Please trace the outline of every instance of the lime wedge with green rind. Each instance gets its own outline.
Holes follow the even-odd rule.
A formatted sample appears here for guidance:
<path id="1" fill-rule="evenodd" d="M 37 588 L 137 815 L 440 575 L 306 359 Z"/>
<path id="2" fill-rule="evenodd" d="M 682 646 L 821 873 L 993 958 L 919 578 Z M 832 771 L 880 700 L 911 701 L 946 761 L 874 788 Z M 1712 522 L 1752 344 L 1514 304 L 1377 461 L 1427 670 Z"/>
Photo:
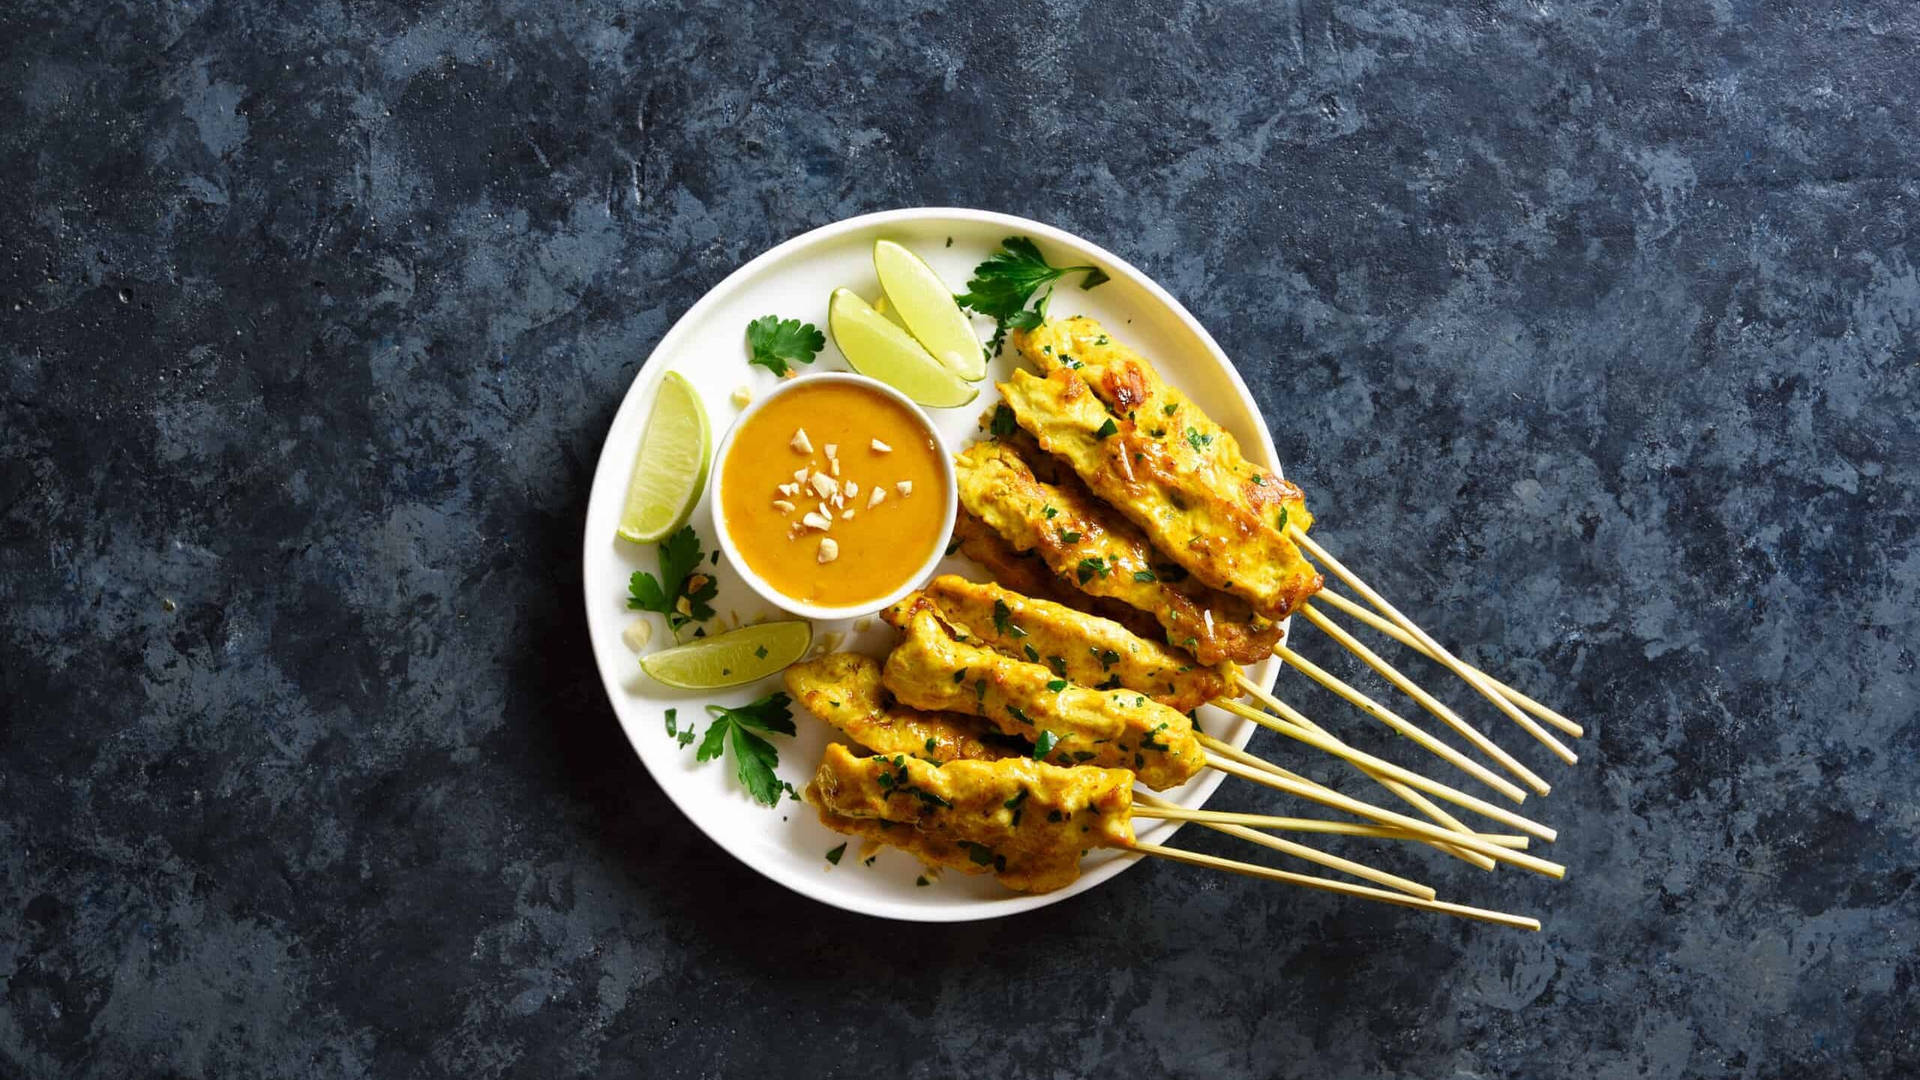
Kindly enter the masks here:
<path id="1" fill-rule="evenodd" d="M 979 394 L 977 388 L 959 378 L 900 327 L 891 322 L 851 290 L 840 288 L 831 294 L 828 325 L 835 342 L 854 370 L 892 386 L 919 404 L 932 407 L 956 407 L 969 403 Z"/>
<path id="2" fill-rule="evenodd" d="M 877 275 L 891 308 L 915 339 L 937 360 L 962 379 L 976 382 L 986 375 L 986 356 L 976 331 L 959 306 L 950 288 L 924 260 L 902 245 L 885 239 L 876 241 L 872 255 Z"/>
<path id="3" fill-rule="evenodd" d="M 644 656 L 639 661 L 644 672 L 657 681 L 673 688 L 697 690 L 717 689 L 752 683 L 782 670 L 805 655 L 812 642 L 812 625 L 805 620 L 785 620 L 742 627 Z"/>
<path id="4" fill-rule="evenodd" d="M 711 435 L 708 418 L 696 389 L 678 372 L 668 372 L 662 379 L 634 461 L 618 531 L 619 536 L 637 543 L 653 543 L 679 529 L 688 519 L 703 489 L 709 464 Z"/>

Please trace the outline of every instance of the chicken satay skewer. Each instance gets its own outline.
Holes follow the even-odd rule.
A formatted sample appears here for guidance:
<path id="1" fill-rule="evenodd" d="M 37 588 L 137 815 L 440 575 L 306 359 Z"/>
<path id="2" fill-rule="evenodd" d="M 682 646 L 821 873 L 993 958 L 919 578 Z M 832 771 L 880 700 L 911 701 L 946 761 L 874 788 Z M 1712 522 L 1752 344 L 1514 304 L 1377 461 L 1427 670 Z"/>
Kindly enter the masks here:
<path id="1" fill-rule="evenodd" d="M 1316 605 L 1321 600 L 1429 659 L 1435 659 L 1433 652 L 1394 623 L 1337 593 L 1323 589 L 1304 608 L 1321 616 L 1313 621 L 1319 626 L 1326 616 L 1317 611 Z M 1583 726 L 1481 670 L 1464 663 L 1491 687 L 1528 712 L 1575 738 L 1584 737 Z"/>
<path id="2" fill-rule="evenodd" d="M 1229 665 L 1213 668 L 1183 664 L 1179 654 L 1129 632 L 1123 627 L 1049 601 L 1032 599 L 994 585 L 974 583 L 945 574 L 883 615 L 896 626 L 907 624 L 916 613 L 926 608 L 965 640 L 976 640 L 1010 658 L 1024 656 L 1037 663 L 1044 655 L 1058 676 L 1086 685 L 1111 675 L 1116 686 L 1138 690 L 1174 707 L 1190 709 L 1209 699 L 1230 710 L 1234 707 L 1217 696 L 1235 680 L 1268 700 L 1273 700 Z M 1320 739 L 1315 746 L 1348 760 L 1404 797 L 1412 794 L 1397 777 L 1387 776 L 1309 720 L 1303 726 Z M 1450 794 L 1441 796 L 1479 811 L 1488 805 L 1445 786 L 1429 781 Z M 1552 832 L 1534 824 L 1530 831 L 1550 840 Z M 1497 786 L 1506 782 L 1488 771 L 1485 776 Z M 1452 818 L 1435 817 L 1451 827 L 1460 827 Z M 1431 803 L 1409 800 L 1425 812 Z M 1508 784 L 1513 796 L 1524 798 L 1524 793 Z M 1290 709 L 1289 719 L 1306 719 Z"/>
<path id="3" fill-rule="evenodd" d="M 968 533 L 973 552 L 999 563 L 1017 562 L 1020 551 L 1028 551 L 1051 567 L 1060 586 L 1155 613 L 1171 641 L 1178 641 L 1208 665 L 1228 659 L 1250 662 L 1269 656 L 1279 639 L 1279 625 L 1243 633 L 1240 620 L 1253 617 L 1240 598 L 1197 589 L 1192 582 L 1169 583 L 1147 540 L 1134 526 L 1065 477 L 1051 483 L 1040 479 L 1033 458 L 1041 456 L 1026 436 L 1017 434 L 971 446 L 957 459 L 961 502 L 986 530 Z M 1221 615 L 1238 606 L 1230 620 L 1221 623 L 1211 606 L 1195 605 L 1217 601 Z M 1421 746 L 1444 745 L 1422 731 Z M 992 536 L 998 534 L 1008 551 L 993 550 Z M 1413 727 L 1402 720 L 1398 731 Z"/>
<path id="4" fill-rule="evenodd" d="M 1094 320 L 1078 318 L 1046 322 L 1012 337 L 1021 354 L 1048 375 L 1044 380 L 1017 370 L 1002 389 L 1019 425 L 1035 435 L 1044 450 L 1062 455 L 1086 483 L 1149 533 L 1174 559 L 1211 584 L 1246 595 L 1264 615 L 1278 618 L 1319 590 L 1322 582 L 1301 560 L 1301 550 L 1314 555 L 1431 650 L 1440 660 L 1569 764 L 1577 760 L 1569 749 L 1523 718 L 1509 702 L 1372 591 L 1305 535 L 1312 520 L 1298 489 L 1266 473 L 1243 456 L 1236 440 L 1161 378 L 1149 362 L 1111 338 Z"/>
<path id="5" fill-rule="evenodd" d="M 879 664 L 867 655 L 837 652 L 794 664 L 786 670 L 785 681 L 790 694 L 818 718 L 857 743 L 878 754 L 904 754 L 935 762 L 954 760 L 994 760 L 1007 755 L 981 737 L 979 720 L 951 713 L 928 713 L 885 701 Z M 1288 829 L 1298 820 L 1244 814 L 1216 820 L 1203 811 L 1190 811 L 1136 792 L 1135 816 L 1191 821 L 1357 877 L 1431 899 L 1434 890 L 1416 882 L 1285 839 L 1253 831 L 1260 828 Z"/>
<path id="6" fill-rule="evenodd" d="M 1429 650 L 1429 655 L 1479 692 L 1566 763 L 1577 764 L 1578 756 L 1504 695 L 1492 688 L 1478 672 L 1460 661 L 1321 546 L 1296 525 L 1289 525 L 1288 530 L 1295 543 L 1308 552 L 1318 562 L 1339 577 L 1371 604 Z"/>
<path id="7" fill-rule="evenodd" d="M 1065 768 L 1015 758 L 992 762 L 961 760 L 938 766 L 902 756 L 858 759 L 839 744 L 830 744 L 806 796 L 828 827 L 895 844 L 967 873 L 993 873 L 1012 888 L 1038 892 L 1059 888 L 1076 880 L 1082 852 L 1100 846 L 1416 908 L 1537 930 L 1537 920 L 1432 900 L 1416 895 L 1312 877 L 1139 841 L 1132 833 L 1131 771 L 1093 767 Z M 907 828 L 867 828 L 887 821 Z"/>
<path id="8" fill-rule="evenodd" d="M 906 637 L 887 659 L 882 682 L 898 699 L 917 708 L 968 712 L 988 720 L 1006 734 L 1035 739 L 1038 754 L 1103 766 L 1132 764 L 1143 783 L 1160 790 L 1183 783 L 1206 766 L 1386 824 L 1396 825 L 1490 857 L 1560 877 L 1565 868 L 1476 840 L 1471 833 L 1456 833 L 1258 769 L 1211 755 L 1200 748 L 1188 718 L 1133 691 L 1094 692 L 1056 677 L 1046 668 L 953 640 L 929 609 L 914 614 Z"/>

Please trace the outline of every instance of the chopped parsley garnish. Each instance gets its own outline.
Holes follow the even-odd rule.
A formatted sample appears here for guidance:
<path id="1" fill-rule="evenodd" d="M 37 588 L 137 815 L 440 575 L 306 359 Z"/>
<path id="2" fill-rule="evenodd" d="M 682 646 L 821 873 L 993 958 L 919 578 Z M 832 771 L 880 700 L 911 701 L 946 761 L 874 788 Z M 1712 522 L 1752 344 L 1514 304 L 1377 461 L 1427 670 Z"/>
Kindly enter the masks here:
<path id="1" fill-rule="evenodd" d="M 1081 540 L 1082 536 L 1081 532 L 1069 530 L 1064 530 L 1059 533 L 1059 539 L 1066 544 L 1076 544 Z"/>
<path id="2" fill-rule="evenodd" d="M 930 737 L 925 740 L 924 747 L 925 751 L 929 753 L 936 751 L 937 747 L 937 738 Z"/>
<path id="3" fill-rule="evenodd" d="M 1189 426 L 1186 430 L 1186 438 L 1192 448 L 1196 451 L 1203 451 L 1212 441 L 1212 436 L 1201 433 Z"/>
<path id="4" fill-rule="evenodd" d="M 1057 514 L 1057 509 L 1049 505 L 1043 508 L 1043 516 L 1049 520 L 1053 519 Z"/>
<path id="5" fill-rule="evenodd" d="M 994 603 L 993 614 L 993 623 L 995 628 L 1000 634 L 1017 639 L 1027 637 L 1027 632 L 1016 624 L 1011 621 L 1011 610 L 1003 600 L 997 598 Z"/>
<path id="6" fill-rule="evenodd" d="M 975 693 L 977 701 L 984 701 L 987 688 L 987 683 L 985 678 L 977 679 L 974 685 Z"/>
<path id="7" fill-rule="evenodd" d="M 1026 305 L 1037 290 L 1070 273 L 1086 272 L 1080 287 L 1090 289 L 1110 279 L 1104 272 L 1093 266 L 1054 267 L 1047 262 L 1031 238 L 1009 237 L 1003 240 L 1001 247 L 976 267 L 964 293 L 956 298 L 960 304 L 996 320 L 996 329 L 988 348 L 997 353 L 1008 329 L 1026 321 L 1036 326 L 1039 321 L 1026 312 Z M 1043 295 L 1041 305 L 1043 311 L 1046 299 Z"/>
<path id="8" fill-rule="evenodd" d="M 1277 520 L 1277 529 L 1283 533 L 1287 530 L 1289 521 L 1289 508 L 1283 505 L 1280 510 Z"/>
<path id="9" fill-rule="evenodd" d="M 1003 808 L 1012 811 L 1011 825 L 1015 827 L 1019 826 L 1023 813 L 1023 806 L 1030 793 L 1029 789 L 1022 788 L 1016 795 L 1003 803 Z"/>
<path id="10" fill-rule="evenodd" d="M 1066 661 L 1063 656 L 1055 655 L 1050 655 L 1047 659 L 1048 664 L 1056 674 L 1064 677 L 1066 674 Z"/>
<path id="11" fill-rule="evenodd" d="M 757 647 L 755 651 L 756 658 L 763 659 L 767 656 L 768 652 L 765 646 L 763 645 Z"/>
<path id="12" fill-rule="evenodd" d="M 978 865 L 991 865 L 994 860 L 994 855 L 991 849 L 986 845 L 966 840 L 963 844 L 967 848 L 970 861 Z"/>
<path id="13" fill-rule="evenodd" d="M 1107 577 L 1111 571 L 1102 557 L 1090 557 L 1081 559 L 1077 568 L 1077 576 L 1080 583 L 1084 585 L 1096 576 L 1103 578 Z"/>
<path id="14" fill-rule="evenodd" d="M 968 668 L 961 668 L 955 672 L 952 677 L 952 681 L 957 684 L 964 681 L 968 673 Z"/>
<path id="15" fill-rule="evenodd" d="M 783 692 L 776 692 L 744 706 L 733 708 L 716 705 L 705 706 L 714 719 L 696 752 L 696 760 L 702 762 L 720 758 L 730 744 L 736 761 L 736 776 L 757 802 L 769 806 L 777 804 L 781 792 L 792 790 L 773 773 L 779 759 L 775 748 L 751 729 L 791 736 L 795 731 L 790 712 L 791 699 Z"/>
<path id="16" fill-rule="evenodd" d="M 1168 403 L 1163 406 L 1162 412 L 1164 416 L 1171 417 L 1177 412 L 1177 405 L 1173 403 Z"/>
<path id="17" fill-rule="evenodd" d="M 717 594 L 718 582 L 714 576 L 696 571 L 703 557 L 699 536 L 689 524 L 658 544 L 660 577 L 638 570 L 630 576 L 628 609 L 650 611 L 664 615 L 670 628 L 677 631 L 690 622 L 704 621 L 714 616 L 711 602 Z"/>
<path id="18" fill-rule="evenodd" d="M 931 883 L 927 877 L 923 875 L 916 877 L 915 883 L 917 887 L 928 887 Z"/>
<path id="19" fill-rule="evenodd" d="M 1058 735 L 1051 731 L 1041 731 L 1037 739 L 1032 754 L 1033 760 L 1041 760 L 1052 751 L 1059 741 Z"/>
<path id="20" fill-rule="evenodd" d="M 1033 721 L 1023 710 L 1016 706 L 1010 704 L 1006 707 L 1009 714 L 1018 721 L 1029 726 L 1033 726 Z"/>
<path id="21" fill-rule="evenodd" d="M 1114 419 L 1110 417 L 1093 433 L 1097 439 L 1105 439 L 1117 433 L 1117 425 Z"/>
<path id="22" fill-rule="evenodd" d="M 1121 656 L 1117 651 L 1110 649 L 1101 649 L 1090 646 L 1089 651 L 1102 665 L 1103 669 L 1110 668 L 1121 660 Z"/>
<path id="23" fill-rule="evenodd" d="M 817 327 L 796 319 L 782 320 L 774 315 L 767 315 L 754 320 L 747 325 L 746 337 L 750 364 L 766 367 L 776 375 L 784 376 L 790 373 L 790 364 L 811 364 L 825 345 L 825 336 Z"/>
<path id="24" fill-rule="evenodd" d="M 847 843 L 844 842 L 826 852 L 825 857 L 830 864 L 838 865 L 847 847 Z"/>
<path id="25" fill-rule="evenodd" d="M 1018 428 L 1014 411 L 1007 404 L 1002 403 L 997 405 L 993 413 L 990 428 L 991 434 L 998 439 L 1013 435 Z"/>
<path id="26" fill-rule="evenodd" d="M 1049 681 L 1046 685 L 1047 689 L 1052 692 L 1058 693 L 1063 691 L 1068 687 L 1069 683 L 1063 679 L 1055 679 Z"/>
<path id="27" fill-rule="evenodd" d="M 1170 744 L 1156 741 L 1155 736 L 1169 727 L 1168 722 L 1162 722 L 1148 733 L 1142 741 L 1142 746 L 1149 750 L 1164 751 L 1172 750 Z"/>
<path id="28" fill-rule="evenodd" d="M 1150 583 L 1157 582 L 1158 578 L 1152 570 L 1138 570 L 1133 573 L 1132 577 L 1135 582 L 1144 583 Z"/>
<path id="29" fill-rule="evenodd" d="M 1040 659 L 1039 653 L 1031 643 L 1023 643 L 1023 653 L 1030 662 L 1038 663 Z"/>

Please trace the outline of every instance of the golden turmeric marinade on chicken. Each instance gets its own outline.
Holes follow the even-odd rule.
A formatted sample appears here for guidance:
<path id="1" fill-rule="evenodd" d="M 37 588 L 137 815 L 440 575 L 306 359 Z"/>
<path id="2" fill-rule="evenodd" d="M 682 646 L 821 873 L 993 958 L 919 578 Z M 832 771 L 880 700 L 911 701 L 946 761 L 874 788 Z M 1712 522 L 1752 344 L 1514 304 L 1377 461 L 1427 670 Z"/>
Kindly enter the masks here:
<path id="1" fill-rule="evenodd" d="M 882 684 L 880 663 L 869 656 L 851 653 L 832 653 L 788 666 L 783 677 L 789 694 L 815 715 L 858 744 L 878 754 L 902 753 L 935 761 L 963 759 L 992 759 L 1019 754 L 1020 750 L 1004 748 L 982 738 L 982 721 L 953 713 L 929 713 L 889 701 Z"/>
<path id="2" fill-rule="evenodd" d="M 1119 624 L 1049 601 L 1025 596 L 997 585 L 974 583 L 953 575 L 942 575 L 881 614 L 892 625 L 904 628 L 923 601 L 964 641 L 981 643 L 1004 655 L 1047 665 L 1057 676 L 1094 689 L 1132 689 L 1183 713 L 1229 693 L 1235 672 L 1232 665 L 1201 666 L 1191 656 L 1135 634 Z"/>
<path id="3" fill-rule="evenodd" d="M 1005 734 L 1033 741 L 1036 757 L 1063 765 L 1085 764 L 1132 769 L 1152 789 L 1163 790 L 1183 784 L 1206 765 L 1188 717 L 1133 690 L 1097 691 L 1068 681 L 1047 668 L 954 640 L 930 609 L 914 612 L 901 643 L 890 654 L 883 669 L 883 684 L 898 700 L 918 708 L 961 712 L 983 717 Z"/>
<path id="4" fill-rule="evenodd" d="M 1306 529 L 1312 522 L 1299 489 L 1245 460 L 1237 442 L 1178 391 L 1166 385 L 1146 361 L 1117 343 L 1091 319 L 1056 320 L 1009 336 L 1022 355 L 1048 372 L 1044 377 L 1017 370 L 999 387 L 1019 426 L 1034 436 L 1042 449 L 1065 460 L 1092 491 L 1140 528 L 1164 555 L 1210 586 L 1245 597 L 1262 614 L 1278 620 L 1319 589 L 1323 580 L 1287 534 L 1287 523 Z"/>
<path id="5" fill-rule="evenodd" d="M 1027 596 L 1050 600 L 1121 624 L 1137 635 L 1144 637 L 1164 636 L 1164 631 L 1152 616 L 1115 599 L 1086 593 L 1058 577 L 1039 556 L 1029 551 L 1018 551 L 979 518 L 962 508 L 957 512 L 954 535 L 959 551 L 985 569 L 990 579 Z"/>
<path id="6" fill-rule="evenodd" d="M 1130 818 L 1134 775 L 1125 769 L 1062 768 L 1020 757 L 985 762 L 964 760 L 937 765 L 903 755 L 858 757 L 839 744 L 830 744 L 805 795 L 828 827 L 901 847 L 938 864 L 973 873 L 993 872 L 1002 883 L 1018 891 L 1045 892 L 1070 884 L 1078 878 L 1080 856 L 1095 846 L 1130 847 L 1134 841 Z M 848 821 L 891 822 L 893 827 L 841 827 Z M 955 850 L 967 853 L 961 864 Z"/>
<path id="7" fill-rule="evenodd" d="M 1188 649 L 1205 665 L 1227 660 L 1250 664 L 1266 659 L 1283 634 L 1280 625 L 1257 615 L 1244 599 L 1206 586 L 1157 553 L 1137 528 L 1070 480 L 1054 486 L 1040 481 L 1011 445 L 986 440 L 967 447 L 955 462 L 962 506 L 1003 537 L 1011 547 L 1036 553 L 1054 572 L 1086 592 L 1123 602 L 1156 618 L 1170 643 Z"/>

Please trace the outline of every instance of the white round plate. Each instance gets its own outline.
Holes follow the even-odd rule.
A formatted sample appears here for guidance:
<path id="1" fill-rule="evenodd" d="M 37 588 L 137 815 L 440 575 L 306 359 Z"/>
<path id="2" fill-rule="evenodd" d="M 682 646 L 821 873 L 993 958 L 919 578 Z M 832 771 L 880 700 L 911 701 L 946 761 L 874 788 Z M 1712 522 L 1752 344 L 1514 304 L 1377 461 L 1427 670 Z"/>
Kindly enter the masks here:
<path id="1" fill-rule="evenodd" d="M 775 376 L 747 363 L 744 341 L 747 323 L 767 313 L 826 326 L 829 293 L 841 285 L 871 299 L 880 295 L 870 250 L 880 237 L 901 242 L 925 259 L 958 292 L 974 270 L 1008 236 L 1031 237 L 1053 265 L 1096 265 L 1111 275 L 1108 283 L 1082 291 L 1077 273 L 1056 284 L 1049 312 L 1096 317 L 1240 440 L 1248 458 L 1279 472 L 1273 442 L 1248 390 L 1216 342 L 1182 305 L 1125 260 L 1077 236 L 1027 219 L 969 209 L 919 208 L 857 216 L 805 233 L 749 261 L 702 297 L 662 338 L 630 387 L 602 448 L 590 495 L 583 558 L 585 599 L 593 652 L 615 712 L 646 768 L 680 810 L 721 847 L 764 875 L 804 895 L 844 909 L 901 920 L 950 922 L 1010 915 L 1054 903 L 1110 880 L 1140 857 L 1102 849 L 1088 854 L 1076 884 L 1042 896 L 1011 893 L 992 878 L 947 872 L 923 887 L 921 866 L 904 852 L 885 848 L 866 866 L 854 840 L 838 865 L 828 864 L 826 852 L 848 839 L 823 827 L 806 804 L 784 798 L 774 809 L 755 804 L 737 781 L 731 758 L 703 763 L 666 733 L 664 713 L 675 708 L 679 724 L 707 727 L 706 704 L 739 705 L 782 687 L 777 675 L 756 685 L 715 692 L 676 691 L 647 679 L 621 634 L 636 618 L 654 620 L 651 650 L 668 644 L 669 634 L 659 617 L 626 609 L 627 582 L 634 570 L 657 571 L 656 551 L 615 536 L 628 478 L 656 387 L 666 370 L 678 371 L 700 391 L 719 441 L 738 413 L 729 396 L 743 384 L 757 396 L 774 386 Z M 796 737 L 774 736 L 782 779 L 803 790 L 830 737 L 830 728 L 795 705 Z M 1000 398 L 993 385 L 1013 364 L 1011 352 L 992 363 L 978 399 L 961 409 L 929 410 L 951 450 L 976 438 L 978 418 Z M 777 616 L 722 561 L 712 630 Z M 814 646 L 885 654 L 894 632 L 876 619 L 869 624 L 817 623 Z M 1198 713 L 1202 730 L 1243 747 L 1254 725 L 1210 706 Z M 1200 807 L 1218 786 L 1223 775 L 1210 770 L 1163 796 L 1188 807 Z M 706 550 L 715 547 L 710 506 L 704 497 L 691 518 Z M 811 370 L 848 369 L 830 337 Z M 1164 842 L 1175 823 L 1142 821 L 1141 838 Z M 980 570 L 957 556 L 942 563 L 943 570 L 980 576 Z M 1270 687 L 1278 664 L 1270 659 L 1248 673 Z"/>

